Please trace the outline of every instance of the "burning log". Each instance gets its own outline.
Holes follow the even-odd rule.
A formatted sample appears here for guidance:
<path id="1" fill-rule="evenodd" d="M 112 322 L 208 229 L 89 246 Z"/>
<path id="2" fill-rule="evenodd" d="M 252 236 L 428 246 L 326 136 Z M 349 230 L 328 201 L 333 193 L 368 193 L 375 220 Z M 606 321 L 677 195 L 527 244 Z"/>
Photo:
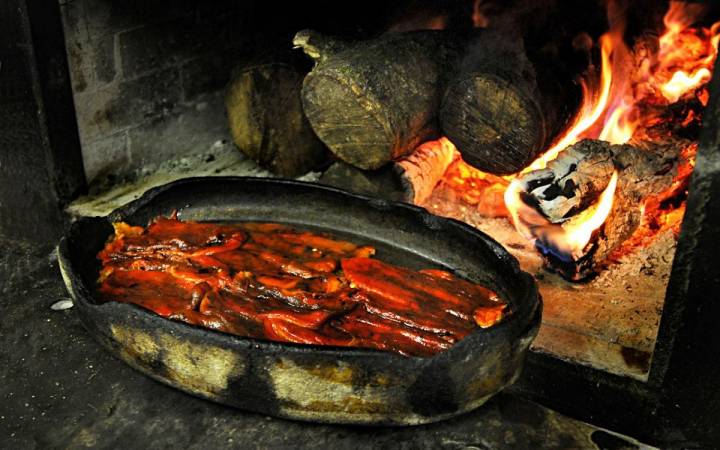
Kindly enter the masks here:
<path id="1" fill-rule="evenodd" d="M 300 96 L 303 74 L 293 66 L 285 63 L 266 63 L 242 68 L 236 71 L 228 86 L 225 101 L 229 125 L 234 142 L 243 153 L 271 171 L 284 177 L 293 177 L 307 172 L 321 165 L 327 158 L 327 153 L 324 145 L 314 133 L 303 113 Z"/>
<path id="2" fill-rule="evenodd" d="M 677 139 L 663 143 L 644 142 L 620 145 L 614 145 L 599 140 L 584 140 L 568 148 L 545 168 L 530 172 L 518 178 L 521 200 L 541 214 L 547 225 L 541 225 L 537 218 L 530 220 L 534 225 L 528 227 L 536 239 L 536 245 L 546 259 L 547 265 L 569 280 L 578 281 L 589 278 L 603 261 L 639 227 L 646 202 L 672 189 L 680 168 L 685 162 L 683 149 L 691 144 L 686 140 Z M 592 232 L 588 242 L 582 244 L 581 248 L 571 248 L 572 230 L 576 230 L 593 212 L 593 203 L 601 203 L 600 198 L 611 189 L 612 205 L 604 224 Z M 617 174 L 617 187 L 609 188 L 613 174 Z"/>
<path id="3" fill-rule="evenodd" d="M 549 163 L 546 168 L 530 172 L 518 178 L 524 191 L 524 200 L 540 211 L 551 223 L 559 223 L 569 219 L 591 205 L 607 187 L 613 173 L 617 169 L 619 173 L 619 191 L 624 195 L 632 194 L 640 199 L 657 195 L 670 188 L 677 170 L 681 148 L 678 142 L 659 144 L 645 142 L 632 145 L 613 145 L 604 141 L 586 139 L 564 150 L 559 157 Z"/>
<path id="4" fill-rule="evenodd" d="M 551 223 L 561 223 L 590 206 L 606 188 L 615 169 L 612 146 L 602 141 L 584 140 L 564 150 L 555 160 L 548 163 L 546 168 L 530 172 L 520 177 L 524 202 L 538 209 Z M 626 146 L 613 146 L 618 149 Z"/>
<path id="5" fill-rule="evenodd" d="M 402 33 L 389 33 L 374 39 L 350 44 L 341 42 L 305 29 L 295 36 L 294 43 L 316 62 L 315 68 L 307 75 L 303 84 L 302 95 L 305 114 L 316 133 L 338 158 L 360 169 L 376 169 L 393 160 L 408 154 L 421 143 L 439 136 L 437 111 L 448 74 L 452 74 L 459 58 L 461 45 L 452 33 L 440 31 L 421 31 Z"/>
<path id="6" fill-rule="evenodd" d="M 376 170 L 366 171 L 358 169 L 341 161 L 336 162 L 319 178 L 322 183 L 349 190 L 392 200 L 402 201 L 415 204 L 421 204 L 432 194 L 433 190 L 457 155 L 455 148 L 446 138 L 427 142 L 418 147 L 413 153 L 406 157 Z"/>
<path id="7" fill-rule="evenodd" d="M 440 114 L 442 131 L 458 148 L 466 162 L 486 172 L 503 175 L 517 173 L 531 163 L 565 127 L 579 106 L 580 90 L 575 80 L 577 73 L 562 60 L 571 58 L 560 58 L 544 46 L 539 49 L 527 48 L 526 44 L 535 46 L 540 45 L 522 37 L 514 26 L 499 27 L 479 34 L 472 41 L 459 73 L 450 83 L 444 96 Z"/>

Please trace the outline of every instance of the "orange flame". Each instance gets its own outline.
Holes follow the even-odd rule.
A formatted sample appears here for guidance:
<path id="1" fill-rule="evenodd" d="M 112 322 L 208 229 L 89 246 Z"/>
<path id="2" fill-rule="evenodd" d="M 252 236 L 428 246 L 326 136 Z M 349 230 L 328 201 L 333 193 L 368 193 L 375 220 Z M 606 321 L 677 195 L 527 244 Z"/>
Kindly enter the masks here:
<path id="1" fill-rule="evenodd" d="M 696 72 L 691 75 L 682 70 L 675 72 L 670 80 L 661 86 L 661 90 L 664 97 L 671 103 L 676 102 L 683 95 L 694 87 L 705 83 L 711 79 L 711 71 L 703 67 L 696 70 Z"/>
<path id="2" fill-rule="evenodd" d="M 664 19 L 666 30 L 659 39 L 659 50 L 655 61 L 641 61 L 637 77 L 631 84 L 625 67 L 632 64 L 632 54 L 623 41 L 624 23 L 620 21 L 599 39 L 601 54 L 601 70 L 599 86 L 595 90 L 591 77 L 581 80 L 583 99 L 580 109 L 570 128 L 559 138 L 555 144 L 520 173 L 544 168 L 548 162 L 554 160 L 562 150 L 583 138 L 599 139 L 618 144 L 629 141 L 640 122 L 636 117 L 640 116 L 643 103 L 658 99 L 648 97 L 660 91 L 669 104 L 709 81 L 713 64 L 717 56 L 720 39 L 720 21 L 709 28 L 690 28 L 702 11 L 702 6 L 673 1 Z M 632 94 L 634 90 L 639 91 L 637 96 Z M 598 129 L 598 123 L 603 123 L 602 127 Z"/>
<path id="3" fill-rule="evenodd" d="M 578 258 L 582 255 L 582 251 L 591 239 L 592 232 L 600 227 L 607 219 L 612 209 L 615 191 L 617 186 L 618 175 L 615 170 L 608 185 L 599 198 L 595 206 L 585 210 L 573 220 L 563 224 L 565 235 L 565 241 L 573 257 Z"/>
<path id="4" fill-rule="evenodd" d="M 521 184 L 517 179 L 513 181 L 506 191 L 505 200 L 514 222 L 517 230 L 527 239 L 532 241 L 541 240 L 544 245 L 551 246 L 556 250 L 574 259 L 580 258 L 585 248 L 590 241 L 593 232 L 605 222 L 611 212 L 619 174 L 615 170 L 608 185 L 602 193 L 595 204 L 586 209 L 569 221 L 562 224 L 554 224 L 549 221 L 533 208 L 523 202 L 520 195 L 521 191 Z"/>
<path id="5" fill-rule="evenodd" d="M 583 102 L 573 124 L 544 154 L 523 170 L 520 174 L 544 168 L 566 148 L 584 138 L 600 139 L 615 144 L 627 143 L 639 128 L 653 125 L 654 116 L 646 111 L 648 105 L 670 104 L 695 91 L 709 81 L 720 41 L 720 21 L 709 28 L 691 28 L 702 12 L 703 6 L 673 1 L 664 18 L 665 32 L 660 36 L 657 54 L 648 56 L 639 61 L 623 40 L 625 24 L 614 11 L 615 3 L 608 4 L 611 29 L 600 38 L 601 61 L 600 80 L 596 83 L 590 75 L 582 80 Z M 528 239 L 549 241 L 556 249 L 577 257 L 590 240 L 593 231 L 602 225 L 610 212 L 617 181 L 617 172 L 600 197 L 597 204 L 561 226 L 551 224 L 540 214 L 521 200 L 523 185 L 517 178 L 513 179 L 505 192 L 504 199 L 511 218 L 517 230 Z M 635 66 L 635 73 L 628 72 Z"/>
<path id="6" fill-rule="evenodd" d="M 521 172 L 522 173 L 545 168 L 548 162 L 554 160 L 562 150 L 578 141 L 581 135 L 598 121 L 606 107 L 610 93 L 612 74 L 610 59 L 612 51 L 612 39 L 608 33 L 600 37 L 601 51 L 601 70 L 600 87 L 597 94 L 592 94 L 591 83 L 584 79 L 580 80 L 583 97 L 583 101 L 579 112 L 573 122 L 572 126 L 559 138 L 555 144 Z"/>
<path id="7" fill-rule="evenodd" d="M 472 18 L 473 26 L 476 28 L 485 28 L 489 25 L 489 21 L 488 17 L 484 14 L 482 6 L 483 0 L 474 0 L 473 6 L 473 10 L 471 18 Z"/>

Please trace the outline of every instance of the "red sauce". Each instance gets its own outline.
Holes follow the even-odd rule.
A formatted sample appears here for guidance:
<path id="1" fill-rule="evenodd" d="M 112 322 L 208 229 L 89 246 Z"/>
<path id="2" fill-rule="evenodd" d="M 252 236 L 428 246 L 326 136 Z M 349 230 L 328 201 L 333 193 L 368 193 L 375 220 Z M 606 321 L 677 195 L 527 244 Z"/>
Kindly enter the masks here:
<path id="1" fill-rule="evenodd" d="M 374 348 L 415 356 L 429 356 L 448 348 L 478 327 L 490 327 L 501 320 L 507 305 L 487 288 L 456 277 L 448 272 L 432 269 L 416 271 L 388 264 L 372 258 L 376 249 L 333 238 L 329 235 L 299 231 L 284 225 L 269 223 L 224 224 L 188 222 L 158 217 L 146 229 L 116 222 L 114 235 L 97 257 L 103 262 L 97 289 L 102 300 L 133 303 L 167 318 L 247 337 L 297 343 Z"/>

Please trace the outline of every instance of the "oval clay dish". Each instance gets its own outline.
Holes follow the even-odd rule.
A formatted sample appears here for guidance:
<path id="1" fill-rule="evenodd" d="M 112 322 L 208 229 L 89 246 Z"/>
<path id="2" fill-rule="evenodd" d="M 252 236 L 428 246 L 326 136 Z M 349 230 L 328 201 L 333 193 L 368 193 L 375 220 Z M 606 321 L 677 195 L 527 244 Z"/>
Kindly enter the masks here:
<path id="1" fill-rule="evenodd" d="M 486 235 L 458 221 L 437 217 L 418 207 L 370 198 L 304 182 L 251 178 L 229 177 L 184 179 L 149 191 L 137 200 L 102 218 L 86 218 L 76 221 L 59 245 L 59 259 L 63 278 L 87 330 L 112 353 L 150 377 L 194 395 L 247 410 L 280 417 L 330 423 L 401 425 L 413 425 L 441 420 L 475 409 L 518 377 L 527 350 L 539 327 L 542 307 L 535 282 L 501 246 Z M 182 220 L 281 222 L 301 228 L 325 231 L 356 243 L 376 245 L 378 259 L 412 268 L 442 268 L 495 290 L 509 305 L 510 313 L 499 324 L 487 329 L 479 329 L 449 349 L 430 358 L 409 357 L 374 350 L 280 343 L 239 337 L 165 319 L 134 305 L 114 302 L 99 304 L 93 295 L 100 263 L 95 257 L 113 231 L 111 223 L 117 220 L 144 226 L 157 215 L 170 215 L 175 209 Z"/>

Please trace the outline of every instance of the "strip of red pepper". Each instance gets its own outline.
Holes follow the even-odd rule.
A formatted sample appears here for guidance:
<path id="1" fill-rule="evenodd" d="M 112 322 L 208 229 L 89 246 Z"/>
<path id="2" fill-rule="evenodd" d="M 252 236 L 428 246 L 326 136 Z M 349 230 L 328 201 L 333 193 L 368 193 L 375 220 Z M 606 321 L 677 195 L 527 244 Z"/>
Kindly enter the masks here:
<path id="1" fill-rule="evenodd" d="M 379 306 L 398 315 L 398 319 L 410 321 L 415 316 L 419 316 L 442 320 L 444 311 L 468 324 L 474 321 L 481 327 L 487 327 L 499 321 L 506 306 L 492 290 L 445 273 L 440 274 L 436 271 L 418 272 L 384 263 L 378 260 L 367 258 L 351 258 L 342 261 L 342 267 L 345 275 L 353 285 L 372 294 L 374 299 L 381 303 Z M 445 323 L 450 325 L 450 320 L 444 319 Z"/>
<path id="2" fill-rule="evenodd" d="M 427 356 L 443 350 L 464 337 L 474 328 L 473 322 L 486 327 L 501 319 L 505 305 L 489 290 L 439 270 L 412 271 L 367 258 L 375 249 L 308 232 L 298 232 L 285 225 L 248 223 L 235 225 L 183 222 L 176 219 L 156 218 L 146 229 L 115 223 L 116 235 L 97 256 L 103 263 L 98 291 L 105 300 L 135 303 L 166 317 L 218 330 L 250 337 L 309 344 L 369 347 L 408 355 Z M 344 276 L 337 273 L 341 259 Z"/>

